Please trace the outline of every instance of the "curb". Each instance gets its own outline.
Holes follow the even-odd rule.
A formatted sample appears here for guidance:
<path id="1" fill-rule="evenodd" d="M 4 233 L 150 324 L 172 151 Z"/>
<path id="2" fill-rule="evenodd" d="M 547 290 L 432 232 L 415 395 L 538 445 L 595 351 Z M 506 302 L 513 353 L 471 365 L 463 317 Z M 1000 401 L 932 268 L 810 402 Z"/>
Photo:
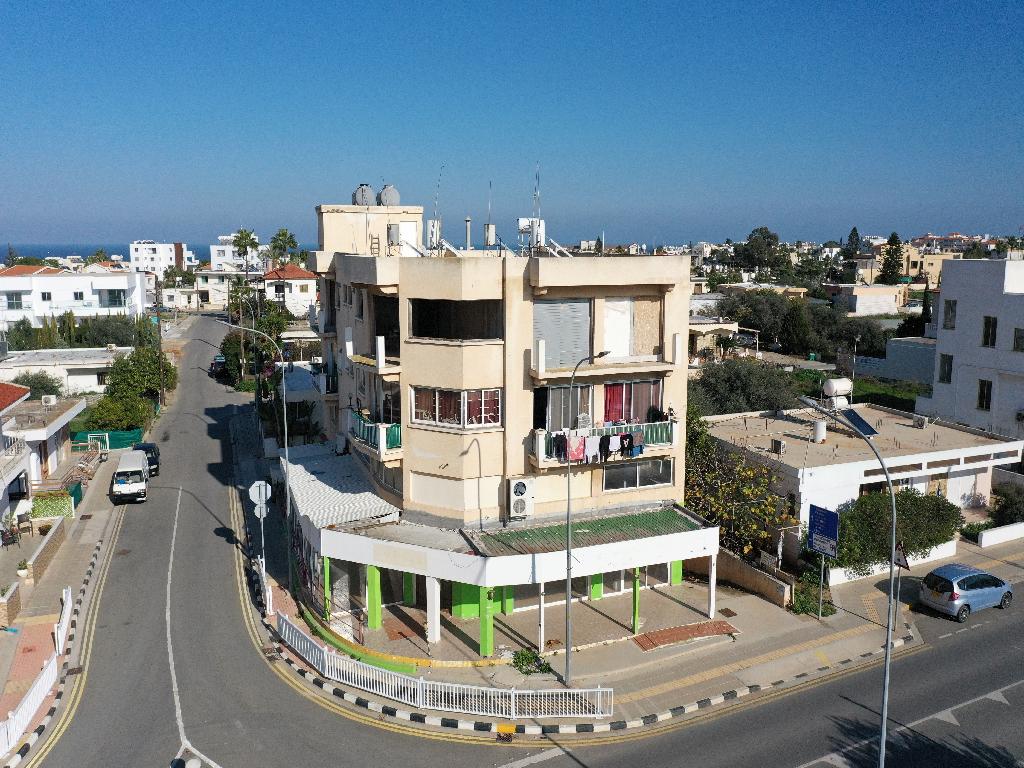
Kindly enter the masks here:
<path id="1" fill-rule="evenodd" d="M 65 692 L 69 669 L 69 663 L 66 659 L 61 666 L 56 693 L 49 709 L 39 725 L 23 738 L 23 743 L 5 764 L 3 768 L 13 768 L 21 763 L 45 731 L 55 715 Z M 78 620 L 84 600 L 86 591 L 94 573 L 100 552 L 105 540 L 100 538 L 95 547 L 72 611 L 67 639 L 64 648 L 58 653 L 58 657 L 67 657 L 71 655 L 76 634 Z"/>

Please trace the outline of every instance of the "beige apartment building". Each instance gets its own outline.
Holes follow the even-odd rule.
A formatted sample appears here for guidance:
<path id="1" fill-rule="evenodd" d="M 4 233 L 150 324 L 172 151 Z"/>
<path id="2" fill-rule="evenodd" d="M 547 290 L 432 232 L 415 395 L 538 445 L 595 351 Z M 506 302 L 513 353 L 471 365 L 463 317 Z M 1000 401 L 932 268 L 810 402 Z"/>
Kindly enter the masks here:
<path id="1" fill-rule="evenodd" d="M 305 585 L 330 628 L 345 635 L 355 612 L 365 611 L 365 627 L 379 629 L 382 604 L 399 601 L 425 608 L 427 640 L 438 642 L 442 609 L 454 619 L 478 619 L 481 656 L 493 653 L 492 611 L 535 610 L 547 600 L 564 600 L 567 497 L 579 538 L 573 549 L 573 597 L 590 599 L 633 589 L 638 613 L 640 583 L 680 583 L 684 559 L 710 558 L 709 614 L 713 611 L 718 530 L 682 509 L 690 282 L 688 258 L 681 255 L 570 256 L 556 248 L 461 250 L 436 237 L 433 248 L 425 246 L 421 206 L 318 205 L 320 247 L 307 264 L 320 278 L 319 326 L 326 366 L 319 379 L 332 454 L 292 459 L 293 514 L 304 535 L 301 554 Z"/>

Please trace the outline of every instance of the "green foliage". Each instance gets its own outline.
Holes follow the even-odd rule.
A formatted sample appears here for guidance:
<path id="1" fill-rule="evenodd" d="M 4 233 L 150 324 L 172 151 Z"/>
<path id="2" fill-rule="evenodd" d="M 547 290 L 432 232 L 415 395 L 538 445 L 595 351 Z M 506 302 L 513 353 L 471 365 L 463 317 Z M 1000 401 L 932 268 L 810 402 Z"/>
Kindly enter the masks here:
<path id="1" fill-rule="evenodd" d="M 980 533 L 985 530 L 995 527 L 993 520 L 986 520 L 988 521 L 967 523 L 962 527 L 960 532 L 961 536 L 977 544 Z"/>
<path id="2" fill-rule="evenodd" d="M 784 249 L 780 247 L 778 235 L 767 228 L 762 226 L 755 229 L 749 234 L 746 243 L 737 243 L 734 247 L 734 262 L 741 267 L 760 270 L 777 270 L 789 264 L 788 256 Z"/>
<path id="3" fill-rule="evenodd" d="M 793 354 L 805 355 L 810 350 L 811 332 L 807 302 L 799 299 L 790 299 L 784 315 L 779 337 L 779 343 Z"/>
<path id="4" fill-rule="evenodd" d="M 1024 488 L 1018 485 L 1009 483 L 1003 483 L 994 487 L 995 504 L 991 513 L 991 517 L 995 526 L 1000 526 L 1024 522 Z"/>
<path id="5" fill-rule="evenodd" d="M 7 337 L 9 348 L 12 350 L 23 351 L 36 349 L 35 342 L 35 332 L 32 326 L 31 321 L 26 318 L 22 318 L 10 325 L 7 331 Z"/>
<path id="6" fill-rule="evenodd" d="M 987 251 L 979 242 L 974 242 L 963 254 L 963 259 L 981 259 L 988 258 L 989 255 Z"/>
<path id="7" fill-rule="evenodd" d="M 861 239 L 857 228 L 853 227 L 849 234 L 841 255 L 845 260 L 854 259 L 859 255 L 860 251 Z"/>
<path id="8" fill-rule="evenodd" d="M 39 257 L 25 256 L 18 256 L 15 251 L 13 257 L 11 255 L 13 249 L 9 247 L 8 253 L 8 257 L 5 263 L 8 266 L 22 265 L 33 266 L 45 266 L 46 264 L 45 260 Z"/>
<path id="9" fill-rule="evenodd" d="M 722 546 L 742 557 L 752 558 L 758 549 L 768 549 L 774 529 L 788 521 L 785 502 L 773 489 L 776 479 L 769 466 L 756 462 L 749 462 L 744 453 L 727 450 L 709 435 L 699 412 L 690 404 L 687 414 L 685 501 L 687 507 L 711 522 L 720 526 L 720 541 Z"/>
<path id="10" fill-rule="evenodd" d="M 853 397 L 856 402 L 867 402 L 909 412 L 914 410 L 917 396 L 927 394 L 930 390 L 930 386 L 911 381 L 887 381 L 868 376 L 858 375 L 854 381 Z M 791 374 L 799 394 L 821 397 L 823 381 L 830 376 L 821 372 L 805 370 Z"/>
<path id="11" fill-rule="evenodd" d="M 44 395 L 54 395 L 59 397 L 62 393 L 63 387 L 60 379 L 44 371 L 24 372 L 13 379 L 13 383 L 30 388 L 31 392 L 29 396 L 30 400 L 39 400 Z"/>
<path id="12" fill-rule="evenodd" d="M 38 492 L 33 495 L 31 515 L 33 519 L 41 518 L 66 517 L 71 517 L 73 512 L 70 494 L 65 490 Z"/>
<path id="13" fill-rule="evenodd" d="M 840 525 L 838 550 L 836 564 L 858 575 L 867 575 L 873 567 L 889 562 L 891 541 L 890 536 L 891 513 L 889 496 L 886 492 L 866 494 L 840 507 Z M 940 495 L 924 495 L 913 489 L 903 489 L 896 494 L 897 524 L 897 540 L 902 541 L 908 557 L 921 556 L 934 547 L 952 539 L 964 523 L 960 509 Z"/>
<path id="14" fill-rule="evenodd" d="M 95 431 L 126 431 L 147 427 L 155 414 L 153 402 L 137 395 L 127 394 L 114 397 L 107 395 L 92 405 L 84 429 Z"/>
<path id="15" fill-rule="evenodd" d="M 161 282 L 164 287 L 180 285 L 187 286 L 195 285 L 195 276 L 192 271 L 185 269 L 181 269 L 175 266 L 171 266 L 165 270 Z"/>
<path id="16" fill-rule="evenodd" d="M 532 649 L 524 648 L 516 651 L 513 655 L 512 662 L 512 666 L 521 673 L 525 675 L 529 675 L 537 673 L 551 673 L 552 669 L 549 663 L 538 655 L 536 651 Z"/>
<path id="17" fill-rule="evenodd" d="M 708 415 L 749 411 L 778 410 L 796 406 L 796 391 L 792 377 L 781 369 L 752 359 L 732 358 L 704 368 L 700 377 L 691 383 L 690 388 L 703 412 Z"/>
<path id="18" fill-rule="evenodd" d="M 166 356 L 160 354 L 158 350 L 152 347 L 143 347 L 135 350 L 129 355 L 116 358 L 109 373 L 106 391 L 108 396 L 117 397 L 146 397 L 152 400 L 158 400 L 161 388 L 161 368 L 163 375 L 163 386 L 168 391 L 174 391 L 177 383 L 177 371 Z"/>
<path id="19" fill-rule="evenodd" d="M 294 234 L 285 228 L 280 228 L 272 237 L 270 243 L 270 251 L 275 261 L 281 263 L 290 260 L 293 251 L 298 250 L 298 244 Z"/>
<path id="20" fill-rule="evenodd" d="M 84 264 L 87 265 L 108 260 L 107 252 L 104 249 L 100 248 L 93 253 L 93 254 L 86 258 Z"/>
<path id="21" fill-rule="evenodd" d="M 892 232 L 883 251 L 882 267 L 875 283 L 894 285 L 898 283 L 903 274 L 903 253 L 901 240 L 897 232 Z"/>
<path id="22" fill-rule="evenodd" d="M 820 572 L 813 569 L 808 569 L 797 582 L 793 591 L 793 600 L 790 608 L 794 614 L 817 615 L 819 596 Z M 830 616 L 836 613 L 836 609 L 831 600 L 831 595 L 828 587 L 826 584 L 822 598 L 822 616 Z"/>

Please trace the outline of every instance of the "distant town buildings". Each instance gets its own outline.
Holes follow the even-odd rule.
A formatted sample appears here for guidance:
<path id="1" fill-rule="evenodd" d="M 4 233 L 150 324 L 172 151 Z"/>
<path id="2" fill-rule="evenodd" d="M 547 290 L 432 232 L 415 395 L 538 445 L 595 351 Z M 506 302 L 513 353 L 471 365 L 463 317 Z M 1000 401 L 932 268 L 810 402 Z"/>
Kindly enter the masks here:
<path id="1" fill-rule="evenodd" d="M 198 260 L 194 253 L 188 249 L 186 244 L 180 242 L 170 243 L 160 243 L 150 240 L 135 240 L 129 246 L 131 268 L 137 272 L 152 272 L 162 278 L 167 269 L 174 268 L 181 270 L 191 270 L 198 266 Z"/>
<path id="2" fill-rule="evenodd" d="M 258 249 L 243 256 L 233 245 L 234 234 L 219 236 L 217 243 L 210 246 L 210 269 L 216 272 L 220 272 L 231 269 L 245 273 L 248 264 L 248 271 L 262 273 L 264 269 L 264 261 L 270 246 L 260 245 Z"/>

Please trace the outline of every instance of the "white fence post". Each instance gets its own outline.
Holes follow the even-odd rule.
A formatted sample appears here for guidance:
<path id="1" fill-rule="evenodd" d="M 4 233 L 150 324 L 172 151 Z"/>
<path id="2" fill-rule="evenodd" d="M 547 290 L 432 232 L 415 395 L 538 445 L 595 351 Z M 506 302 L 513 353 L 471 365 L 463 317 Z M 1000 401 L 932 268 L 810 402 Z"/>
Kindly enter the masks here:
<path id="1" fill-rule="evenodd" d="M 420 677 L 417 682 L 416 695 L 416 706 L 421 708 L 424 707 L 424 679 Z"/>

